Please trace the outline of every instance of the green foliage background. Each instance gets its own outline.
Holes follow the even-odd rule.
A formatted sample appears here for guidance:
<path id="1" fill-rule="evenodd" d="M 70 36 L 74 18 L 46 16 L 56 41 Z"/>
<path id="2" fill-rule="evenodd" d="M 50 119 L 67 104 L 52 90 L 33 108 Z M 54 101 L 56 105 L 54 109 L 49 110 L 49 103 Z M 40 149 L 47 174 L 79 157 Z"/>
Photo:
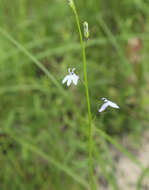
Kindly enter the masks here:
<path id="1" fill-rule="evenodd" d="M 36 189 L 40 190 L 71 189 L 86 189 L 88 177 L 88 145 L 87 108 L 85 96 L 83 77 L 81 50 L 78 33 L 74 17 L 72 11 L 65 0 L 51 0 L 47 1 L 39 0 L 0 0 L 0 101 L 0 148 L 1 152 L 0 157 L 0 189 L 5 190 L 9 189 L 16 190 L 24 189 L 31 190 Z M 119 1 L 115 0 L 89 0 L 83 1 L 75 0 L 81 22 L 87 21 L 89 24 L 90 38 L 87 44 L 87 65 L 89 86 L 89 90 L 91 98 L 91 108 L 96 128 L 102 129 L 114 138 L 117 138 L 125 133 L 134 136 L 137 142 L 143 129 L 147 128 L 149 119 L 148 114 L 149 106 L 148 89 L 148 57 L 149 46 L 148 42 L 149 20 L 149 14 L 148 10 L 149 4 L 149 0 L 123 0 Z M 77 88 L 73 86 L 67 88 L 60 83 L 67 72 L 68 67 L 72 68 L 75 67 L 77 73 L 81 79 Z M 99 99 L 103 97 L 108 98 L 116 102 L 121 107 L 120 111 L 109 109 L 102 114 L 98 114 L 98 108 L 102 103 Z M 95 166 L 99 165 L 99 152 L 105 154 L 101 137 L 94 131 L 93 135 L 95 144 L 97 145 L 94 155 L 94 162 Z M 142 43 L 139 50 L 134 50 L 129 41 L 136 40 Z M 49 72 L 48 76 L 42 70 L 42 66 Z M 99 171 L 95 178 L 97 179 L 102 175 Z M 133 56 L 137 56 L 137 61 L 133 61 Z M 103 159 L 106 163 L 106 155 Z"/>

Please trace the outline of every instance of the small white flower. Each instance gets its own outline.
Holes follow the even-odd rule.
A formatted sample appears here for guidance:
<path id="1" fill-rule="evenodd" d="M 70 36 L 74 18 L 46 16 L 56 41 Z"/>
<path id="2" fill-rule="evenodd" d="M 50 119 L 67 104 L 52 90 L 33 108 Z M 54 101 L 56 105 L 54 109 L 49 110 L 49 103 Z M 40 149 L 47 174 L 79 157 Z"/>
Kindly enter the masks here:
<path id="1" fill-rule="evenodd" d="M 107 98 L 103 98 L 101 99 L 105 102 L 104 103 L 98 111 L 101 112 L 105 110 L 108 106 L 118 109 L 120 108 L 117 104 L 113 102 L 106 99 Z"/>
<path id="2" fill-rule="evenodd" d="M 70 86 L 72 81 L 74 84 L 75 85 L 77 85 L 79 77 L 80 76 L 78 76 L 74 73 L 75 69 L 74 67 L 72 70 L 72 72 L 70 68 L 68 68 L 68 72 L 69 74 L 65 76 L 62 82 L 64 84 L 67 80 L 67 86 Z"/>

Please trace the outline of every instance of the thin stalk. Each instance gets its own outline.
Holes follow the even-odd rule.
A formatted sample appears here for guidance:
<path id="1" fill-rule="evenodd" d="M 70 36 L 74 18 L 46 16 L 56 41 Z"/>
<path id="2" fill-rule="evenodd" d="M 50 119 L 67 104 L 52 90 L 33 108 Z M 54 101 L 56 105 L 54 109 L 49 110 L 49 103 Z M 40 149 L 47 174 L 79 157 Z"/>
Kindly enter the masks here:
<path id="1" fill-rule="evenodd" d="M 80 38 L 80 42 L 82 51 L 83 62 L 84 72 L 84 77 L 85 85 L 86 97 L 88 109 L 88 116 L 89 132 L 89 167 L 91 182 L 91 190 L 92 190 L 96 189 L 94 180 L 93 171 L 92 154 L 93 145 L 92 140 L 92 118 L 90 104 L 90 100 L 88 86 L 87 74 L 86 63 L 86 57 L 85 48 L 85 44 L 83 40 L 83 36 L 81 30 L 80 23 L 78 15 L 74 2 L 73 2 L 72 6 L 71 6 L 73 10 L 75 17 L 75 18 L 77 25 Z"/>

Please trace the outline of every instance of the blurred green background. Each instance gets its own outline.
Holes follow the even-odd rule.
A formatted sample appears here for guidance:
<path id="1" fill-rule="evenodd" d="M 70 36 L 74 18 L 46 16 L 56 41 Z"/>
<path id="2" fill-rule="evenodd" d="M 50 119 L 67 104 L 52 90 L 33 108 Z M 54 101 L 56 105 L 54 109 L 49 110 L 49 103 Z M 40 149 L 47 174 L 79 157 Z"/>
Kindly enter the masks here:
<path id="1" fill-rule="evenodd" d="M 39 0 L 0 0 L 0 101 L 0 169 L 0 189 L 5 190 L 9 189 L 14 190 L 43 190 L 72 189 L 76 190 L 87 189 L 87 182 L 89 178 L 88 169 L 88 143 L 87 108 L 83 78 L 83 72 L 82 57 L 78 33 L 73 13 L 66 0 L 51 0 L 47 1 Z M 149 23 L 149 0 L 139 0 L 91 0 L 81 1 L 75 0 L 79 15 L 81 24 L 85 21 L 89 22 L 90 38 L 86 46 L 88 79 L 92 113 L 95 127 L 103 130 L 113 138 L 119 138 L 125 134 L 131 136 L 133 143 L 137 144 L 140 139 L 142 131 L 148 127 L 149 115 L 148 117 L 149 105 L 149 100 L 148 96 L 149 88 L 148 84 L 149 80 L 148 74 L 149 70 L 148 62 L 149 56 L 148 52 L 149 50 Z M 76 69 L 76 73 L 81 77 L 77 88 L 72 85 L 69 89 L 60 83 L 67 72 L 68 67 Z M 98 110 L 102 103 L 101 98 L 106 97 L 115 102 L 120 106 L 120 110 L 107 109 L 104 113 L 99 114 Z M 105 153 L 100 135 L 94 131 L 93 135 L 96 146 L 94 161 L 96 167 L 98 164 L 96 153 L 102 152 Z M 95 174 L 97 179 L 102 175 L 99 171 L 99 174 Z"/>

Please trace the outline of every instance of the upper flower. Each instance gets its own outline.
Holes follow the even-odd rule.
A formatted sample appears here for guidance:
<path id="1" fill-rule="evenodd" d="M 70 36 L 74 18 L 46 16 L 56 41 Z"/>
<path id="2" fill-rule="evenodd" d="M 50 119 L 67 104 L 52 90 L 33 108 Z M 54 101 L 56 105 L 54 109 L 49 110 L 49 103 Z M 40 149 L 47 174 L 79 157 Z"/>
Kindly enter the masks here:
<path id="1" fill-rule="evenodd" d="M 69 74 L 65 76 L 62 82 L 64 84 L 67 80 L 67 86 L 70 86 L 72 81 L 74 84 L 75 85 L 77 85 L 79 77 L 80 76 L 78 76 L 74 73 L 75 69 L 74 67 L 72 70 L 72 72 L 70 68 L 68 68 L 68 72 Z"/>

